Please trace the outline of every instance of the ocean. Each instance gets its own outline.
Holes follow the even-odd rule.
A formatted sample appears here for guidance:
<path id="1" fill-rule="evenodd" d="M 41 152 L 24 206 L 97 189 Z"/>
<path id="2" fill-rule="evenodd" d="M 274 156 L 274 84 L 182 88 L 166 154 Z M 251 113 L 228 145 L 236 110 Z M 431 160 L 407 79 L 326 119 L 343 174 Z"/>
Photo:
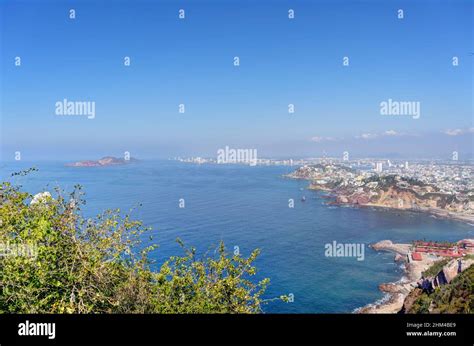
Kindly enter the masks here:
<path id="1" fill-rule="evenodd" d="M 64 162 L 6 162 L 0 168 L 1 180 L 9 180 L 21 185 L 31 193 L 52 191 L 56 186 L 70 192 L 75 184 L 82 184 L 87 202 L 83 210 L 88 218 L 110 208 L 119 208 L 125 213 L 133 209 L 132 216 L 152 228 L 153 241 L 160 246 L 152 255 L 159 265 L 169 256 L 184 254 L 175 239 L 179 237 L 188 246 L 196 247 L 199 254 L 213 253 L 220 240 L 224 241 L 230 253 L 238 245 L 241 254 L 247 256 L 256 247 L 262 252 L 256 263 L 258 273 L 255 279 L 270 278 L 271 282 L 265 295 L 268 299 L 291 293 L 294 298 L 294 302 L 271 301 L 263 307 L 266 313 L 349 313 L 360 307 L 383 298 L 383 293 L 378 290 L 379 283 L 398 281 L 403 274 L 400 264 L 393 262 L 394 254 L 373 251 L 366 245 L 385 239 L 397 242 L 409 242 L 415 239 L 444 240 L 453 241 L 474 236 L 474 226 L 455 221 L 439 219 L 424 214 L 327 205 L 324 193 L 306 190 L 309 182 L 289 179 L 282 177 L 297 168 L 285 166 L 255 166 L 196 164 L 156 160 L 122 166 L 78 168 L 64 166 Z M 341 243 L 365 243 L 364 260 L 359 261 L 354 257 L 325 257 L 325 245 L 334 241 Z M 34 166 L 40 170 L 23 177 L 11 178 L 9 174 Z M 289 208 L 289 199 L 294 199 L 294 208 Z M 184 200 L 184 208 L 179 208 L 180 199 Z M 144 239 L 145 245 L 149 241 L 147 235 Z"/>

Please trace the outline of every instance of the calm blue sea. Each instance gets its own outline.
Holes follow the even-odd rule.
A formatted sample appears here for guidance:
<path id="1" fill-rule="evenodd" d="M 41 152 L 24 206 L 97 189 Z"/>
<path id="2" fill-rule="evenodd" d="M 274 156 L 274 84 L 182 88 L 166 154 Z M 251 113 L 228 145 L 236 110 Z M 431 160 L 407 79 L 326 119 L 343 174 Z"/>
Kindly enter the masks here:
<path id="1" fill-rule="evenodd" d="M 398 242 L 408 242 L 414 239 L 453 240 L 474 236 L 474 226 L 453 221 L 436 219 L 422 214 L 327 206 L 321 193 L 306 190 L 307 182 L 286 179 L 281 176 L 291 171 L 296 167 L 252 167 L 232 165 L 198 165 L 167 161 L 144 161 L 133 165 L 112 167 L 84 168 L 65 167 L 63 162 L 26 162 L 4 163 L 0 168 L 1 178 L 11 180 L 10 173 L 35 165 L 40 171 L 14 180 L 30 192 L 37 193 L 57 186 L 70 191 L 75 184 L 82 184 L 86 193 L 87 204 L 84 211 L 88 217 L 109 208 L 118 208 L 125 212 L 142 204 L 131 214 L 153 228 L 154 241 L 160 245 L 154 256 L 159 263 L 170 256 L 183 253 L 175 241 L 178 236 L 189 246 L 195 246 L 200 253 L 214 250 L 220 240 L 224 240 L 230 251 L 237 245 L 243 255 L 247 255 L 255 248 L 261 248 L 261 255 L 256 263 L 259 270 L 258 278 L 270 277 L 271 284 L 266 294 L 267 298 L 293 293 L 294 303 L 272 302 L 265 306 L 266 313 L 328 313 L 351 312 L 357 308 L 382 298 L 383 294 L 378 289 L 379 283 L 399 280 L 402 274 L 398 264 L 394 263 L 392 254 L 376 252 L 366 247 L 364 261 L 358 261 L 354 258 L 326 258 L 324 245 L 333 241 L 348 243 L 372 243 L 386 238 Z M 179 209 L 178 203 L 182 197 L 185 201 L 185 209 Z M 289 198 L 295 199 L 295 208 L 288 208 Z M 302 196 L 306 196 L 306 202 L 301 201 Z"/>

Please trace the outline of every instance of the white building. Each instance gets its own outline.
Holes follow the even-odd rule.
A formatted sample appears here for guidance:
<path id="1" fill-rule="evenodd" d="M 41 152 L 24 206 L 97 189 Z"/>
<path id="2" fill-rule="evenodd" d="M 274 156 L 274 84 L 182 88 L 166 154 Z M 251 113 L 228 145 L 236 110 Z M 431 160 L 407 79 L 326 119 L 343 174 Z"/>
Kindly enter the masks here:
<path id="1" fill-rule="evenodd" d="M 381 162 L 377 162 L 376 164 L 375 171 L 380 173 L 381 172 L 383 171 L 383 163 Z"/>

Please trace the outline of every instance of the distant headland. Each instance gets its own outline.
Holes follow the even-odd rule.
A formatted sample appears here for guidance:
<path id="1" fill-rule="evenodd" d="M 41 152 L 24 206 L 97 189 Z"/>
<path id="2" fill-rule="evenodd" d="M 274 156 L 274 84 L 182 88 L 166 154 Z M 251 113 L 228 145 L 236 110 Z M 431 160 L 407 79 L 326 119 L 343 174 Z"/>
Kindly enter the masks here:
<path id="1" fill-rule="evenodd" d="M 71 167 L 94 167 L 111 166 L 124 165 L 132 163 L 138 162 L 139 160 L 129 157 L 131 158 L 119 158 L 110 156 L 106 156 L 98 160 L 89 160 L 79 161 L 71 163 L 67 163 L 66 166 Z"/>
<path id="2" fill-rule="evenodd" d="M 345 163 L 321 163 L 313 165 L 304 165 L 286 176 L 290 178 L 310 180 L 309 189 L 323 191 L 334 199 L 329 204 L 373 207 L 415 211 L 428 213 L 436 217 L 450 218 L 469 223 L 474 223 L 474 191 L 472 181 L 474 170 L 473 165 L 437 164 L 432 163 L 422 164 L 413 164 L 410 169 L 407 162 L 403 168 L 393 167 L 383 172 L 379 170 L 361 169 Z"/>

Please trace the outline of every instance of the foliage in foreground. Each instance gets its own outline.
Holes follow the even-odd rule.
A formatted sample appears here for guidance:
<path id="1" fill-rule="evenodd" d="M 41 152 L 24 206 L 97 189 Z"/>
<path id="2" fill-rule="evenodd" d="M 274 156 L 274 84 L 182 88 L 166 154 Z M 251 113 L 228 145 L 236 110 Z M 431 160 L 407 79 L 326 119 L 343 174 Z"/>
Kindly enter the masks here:
<path id="1" fill-rule="evenodd" d="M 450 258 L 445 258 L 436 262 L 421 274 L 425 277 L 433 277 L 437 275 L 450 260 Z"/>
<path id="2" fill-rule="evenodd" d="M 118 210 L 105 212 L 93 219 L 85 219 L 81 216 L 82 194 L 80 186 L 76 186 L 74 190 L 66 199 L 58 189 L 55 197 L 46 196 L 30 205 L 33 196 L 8 183 L 1 183 L 0 188 L 0 242 L 4 254 L 0 259 L 0 313 L 259 313 L 264 302 L 262 296 L 268 284 L 268 278 L 254 284 L 250 279 L 257 272 L 253 264 L 260 251 L 256 250 L 247 258 L 227 254 L 222 242 L 214 256 L 198 259 L 194 249 L 186 250 L 183 257 L 171 257 L 157 270 L 152 270 L 148 255 L 156 246 L 148 247 L 136 253 L 144 232 L 148 230 L 139 222 L 131 220 L 129 216 L 122 217 Z M 31 246 L 36 250 L 36 256 L 12 256 L 11 248 Z"/>
<path id="3" fill-rule="evenodd" d="M 436 288 L 434 292 L 430 294 L 424 293 L 421 294 L 414 303 L 408 313 L 474 313 L 474 265 L 472 265 L 457 276 L 448 284 Z"/>

